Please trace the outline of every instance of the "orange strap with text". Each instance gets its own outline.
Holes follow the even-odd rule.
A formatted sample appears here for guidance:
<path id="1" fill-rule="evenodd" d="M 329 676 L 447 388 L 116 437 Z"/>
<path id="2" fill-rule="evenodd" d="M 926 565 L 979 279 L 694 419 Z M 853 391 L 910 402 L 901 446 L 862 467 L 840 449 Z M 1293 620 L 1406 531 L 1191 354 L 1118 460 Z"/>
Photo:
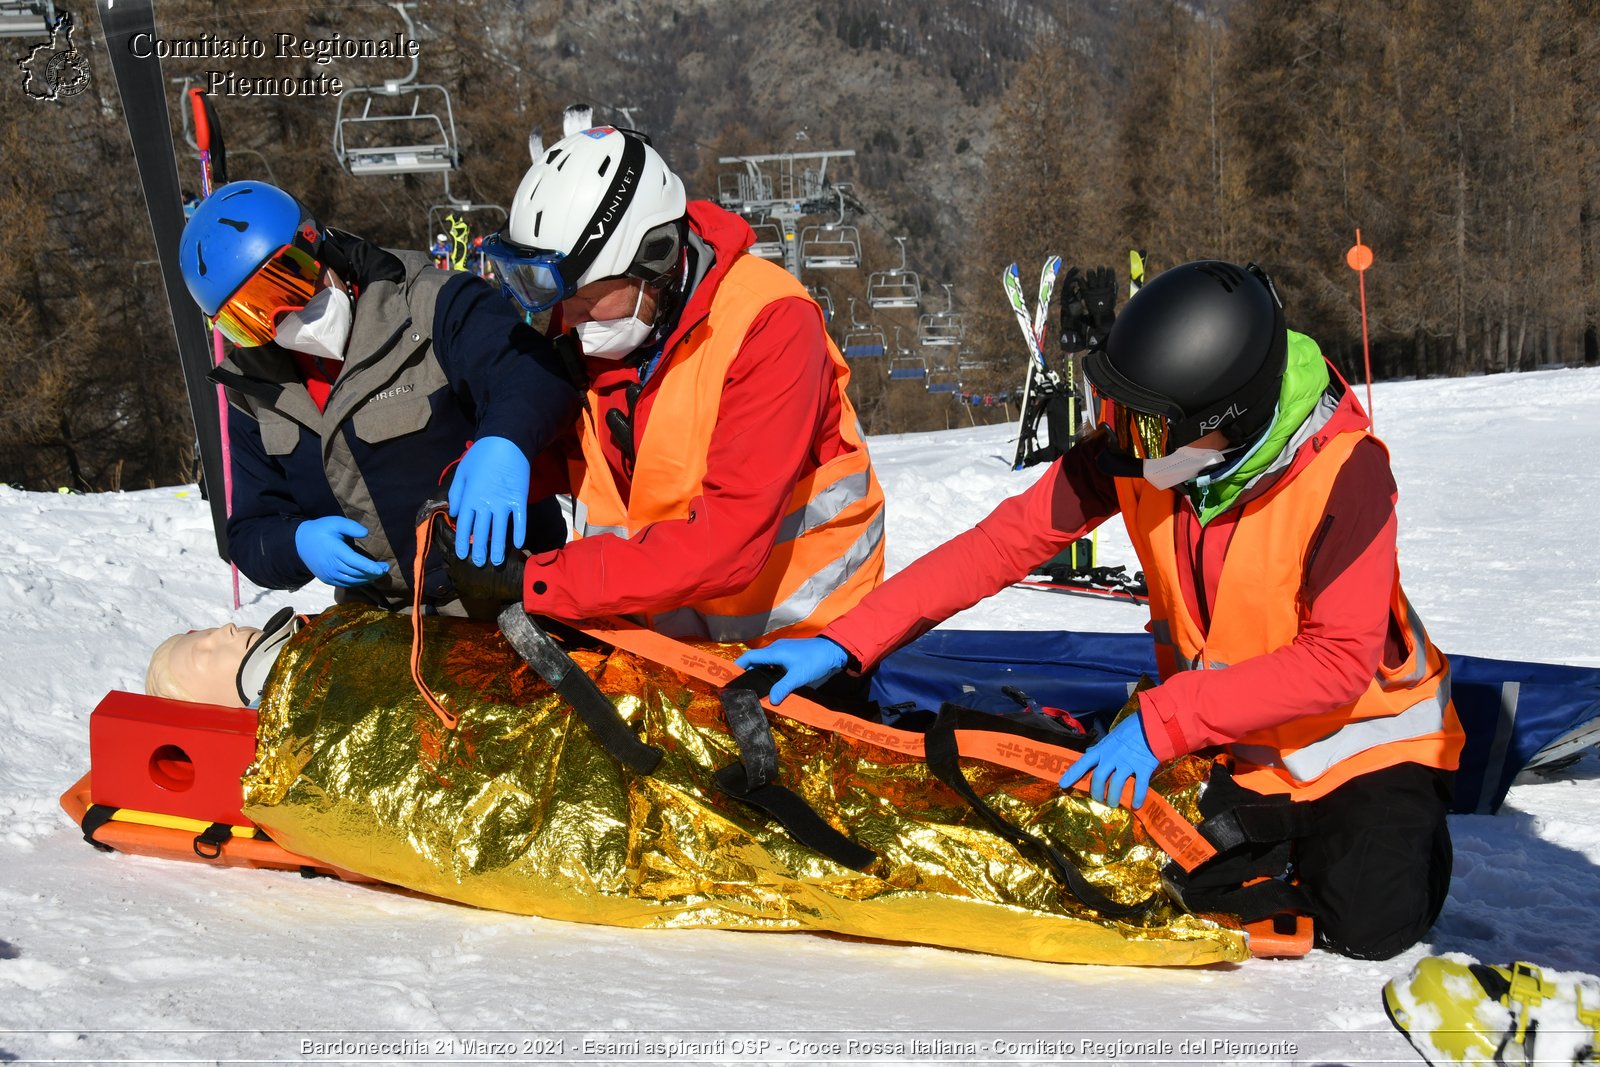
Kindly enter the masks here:
<path id="1" fill-rule="evenodd" d="M 426 558 L 431 545 L 433 521 L 436 515 L 445 513 L 446 504 L 433 501 L 420 510 L 416 530 L 416 550 L 413 567 L 412 638 L 410 657 L 410 669 L 414 683 L 427 704 L 446 728 L 454 728 L 459 718 L 443 708 L 421 676 L 420 662 L 422 647 L 422 592 Z"/>
<path id="2" fill-rule="evenodd" d="M 608 644 L 720 687 L 744 672 L 731 661 L 623 620 L 610 619 L 575 625 L 577 629 Z M 979 730 L 956 730 L 959 754 L 1016 770 L 1055 784 L 1078 758 L 1077 753 L 1009 734 Z M 889 727 L 831 709 L 793 693 L 777 706 L 763 698 L 762 705 L 771 713 L 907 755 L 924 756 L 924 739 L 919 733 Z M 1149 790 L 1144 805 L 1132 810 L 1157 844 L 1188 872 L 1215 855 L 1215 848 L 1157 792 Z M 1131 809 L 1132 785 L 1125 787 L 1122 803 Z M 1087 775 L 1072 788 L 1086 789 Z"/>

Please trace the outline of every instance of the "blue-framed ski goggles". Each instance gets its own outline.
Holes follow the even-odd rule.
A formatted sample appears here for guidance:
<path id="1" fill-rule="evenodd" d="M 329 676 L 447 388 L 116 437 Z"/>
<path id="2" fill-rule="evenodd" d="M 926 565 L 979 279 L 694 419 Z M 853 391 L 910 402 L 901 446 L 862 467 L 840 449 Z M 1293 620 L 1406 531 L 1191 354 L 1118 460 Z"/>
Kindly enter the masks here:
<path id="1" fill-rule="evenodd" d="M 500 285 L 528 314 L 537 314 L 574 295 L 577 286 L 565 276 L 561 267 L 568 257 L 565 253 L 527 248 L 512 241 L 501 230 L 484 238 L 481 251 L 493 263 Z"/>

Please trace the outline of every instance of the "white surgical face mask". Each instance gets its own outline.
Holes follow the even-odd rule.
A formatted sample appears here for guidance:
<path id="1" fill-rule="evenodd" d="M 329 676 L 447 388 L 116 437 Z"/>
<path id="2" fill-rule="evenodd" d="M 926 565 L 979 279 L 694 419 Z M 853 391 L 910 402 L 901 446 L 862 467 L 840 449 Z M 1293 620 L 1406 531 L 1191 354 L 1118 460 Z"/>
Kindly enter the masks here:
<path id="1" fill-rule="evenodd" d="M 1224 461 L 1224 454 L 1216 450 L 1185 445 L 1159 459 L 1143 459 L 1143 476 L 1154 488 L 1166 490 L 1192 479 L 1206 470 Z"/>
<path id="2" fill-rule="evenodd" d="M 314 295 L 304 308 L 286 314 L 276 328 L 275 340 L 281 346 L 319 357 L 342 360 L 352 327 L 353 309 L 349 295 L 339 286 L 329 285 Z"/>
<path id="3" fill-rule="evenodd" d="M 610 359 L 621 359 L 631 354 L 647 341 L 653 329 L 653 325 L 638 318 L 644 290 L 644 282 L 640 281 L 633 313 L 626 317 L 608 320 L 593 320 L 581 323 L 575 328 L 585 355 L 595 358 Z"/>

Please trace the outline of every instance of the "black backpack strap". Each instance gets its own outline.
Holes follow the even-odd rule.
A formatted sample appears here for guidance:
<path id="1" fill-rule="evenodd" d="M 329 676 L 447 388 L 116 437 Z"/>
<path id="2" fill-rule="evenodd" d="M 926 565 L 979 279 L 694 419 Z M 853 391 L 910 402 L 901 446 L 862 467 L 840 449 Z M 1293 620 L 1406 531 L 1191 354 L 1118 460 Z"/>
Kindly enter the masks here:
<path id="1" fill-rule="evenodd" d="M 572 708 L 611 756 L 636 773 L 647 775 L 653 772 L 663 755 L 660 749 L 643 743 L 593 681 L 518 603 L 511 603 L 501 612 L 497 620 L 501 631 L 516 651 Z"/>
<path id="2" fill-rule="evenodd" d="M 1197 828 L 1217 849 L 1217 856 L 1188 873 L 1175 864 L 1169 864 L 1163 874 L 1170 893 L 1191 911 L 1234 914 L 1247 924 L 1282 913 L 1317 914 L 1308 895 L 1288 878 L 1292 870 L 1294 842 L 1314 830 L 1316 818 L 1313 804 L 1292 801 L 1285 796 L 1259 794 L 1237 785 L 1225 766 L 1215 763 L 1199 804 L 1203 819 Z"/>
<path id="3" fill-rule="evenodd" d="M 715 780 L 722 790 L 774 818 L 799 843 L 848 868 L 863 871 L 878 858 L 875 852 L 856 843 L 833 827 L 798 794 L 776 782 L 779 766 L 778 755 L 769 722 L 759 700 L 770 691 L 775 677 L 767 671 L 749 670 L 729 683 L 718 693 L 729 729 L 739 748 L 742 760 L 716 771 Z"/>
<path id="4" fill-rule="evenodd" d="M 1096 887 L 1053 845 L 1014 826 L 977 795 L 960 766 L 956 729 L 984 729 L 1027 736 L 1039 741 L 1041 731 L 946 703 L 941 709 L 933 726 L 925 736 L 926 760 L 930 771 L 942 782 L 957 792 L 994 830 L 1024 854 L 1044 863 L 1081 904 L 1107 918 L 1132 918 L 1145 914 L 1151 903 L 1150 899 L 1134 904 L 1119 904 Z M 1045 743 L 1059 743 L 1058 737 Z"/>
<path id="5" fill-rule="evenodd" d="M 1308 895 L 1297 885 L 1280 878 L 1269 877 L 1249 884 L 1234 883 L 1230 888 L 1205 889 L 1190 885 L 1178 885 L 1169 880 L 1168 889 L 1190 912 L 1231 914 L 1247 925 L 1285 912 L 1316 916 L 1316 911 Z"/>

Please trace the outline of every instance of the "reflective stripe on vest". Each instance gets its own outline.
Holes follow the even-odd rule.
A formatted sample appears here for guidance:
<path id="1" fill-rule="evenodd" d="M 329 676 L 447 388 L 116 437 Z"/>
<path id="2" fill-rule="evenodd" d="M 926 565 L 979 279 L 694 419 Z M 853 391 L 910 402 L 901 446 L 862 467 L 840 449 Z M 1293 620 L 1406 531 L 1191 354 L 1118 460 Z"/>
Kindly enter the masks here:
<path id="1" fill-rule="evenodd" d="M 1215 605 L 1207 632 L 1192 615 L 1184 594 L 1176 544 L 1181 498 L 1139 480 L 1117 479 L 1118 500 L 1149 585 L 1153 636 L 1163 678 L 1184 670 L 1215 670 L 1286 647 L 1300 635 L 1304 566 L 1334 482 L 1355 447 L 1370 436 L 1363 430 L 1318 435 L 1306 447 L 1313 450 L 1273 485 L 1244 504 L 1215 584 Z M 1382 664 L 1364 691 L 1344 706 L 1309 711 L 1301 717 L 1253 731 L 1225 747 L 1235 762 L 1235 779 L 1254 791 L 1315 799 L 1353 777 L 1404 761 L 1448 769 L 1455 767 L 1464 738 L 1449 698 L 1448 662 L 1429 639 L 1419 617 L 1402 591 L 1397 572 L 1390 590 L 1390 620 L 1404 641 L 1405 657 L 1401 663 Z"/>
<path id="2" fill-rule="evenodd" d="M 868 498 L 869 492 L 869 479 L 866 471 L 862 471 L 842 478 L 797 509 L 786 515 L 779 525 L 775 545 L 782 545 L 834 519 L 846 508 Z M 585 522 L 580 536 L 610 534 L 627 539 L 630 533 L 625 526 L 607 526 L 591 525 Z M 880 512 L 877 539 L 881 541 L 882 525 Z"/>
<path id="3" fill-rule="evenodd" d="M 793 593 L 771 610 L 743 616 L 709 614 L 692 608 L 683 608 L 652 616 L 652 628 L 673 637 L 701 637 L 720 642 L 749 641 L 801 623 L 817 609 L 829 595 L 845 583 L 881 552 L 884 528 L 884 517 L 881 509 L 870 522 L 867 529 L 850 547 L 846 554 L 812 576 Z"/>
<path id="4" fill-rule="evenodd" d="M 1324 738 L 1285 754 L 1264 746 L 1234 744 L 1229 748 L 1237 758 L 1262 766 L 1282 768 L 1299 781 L 1311 781 L 1323 775 L 1340 762 L 1380 746 L 1396 742 L 1421 739 L 1444 730 L 1450 698 L 1450 689 L 1447 676 L 1434 693 L 1395 715 L 1353 721 Z"/>
<path id="5" fill-rule="evenodd" d="M 763 568 L 744 589 L 668 609 L 643 621 L 664 633 L 726 641 L 806 635 L 817 632 L 856 603 L 883 579 L 884 501 L 846 388 L 851 370 L 822 329 L 840 410 L 835 439 L 815 442 L 814 452 L 838 455 L 799 479 L 776 526 L 774 546 Z M 775 301 L 792 298 L 809 302 L 821 321 L 821 311 L 789 273 L 759 257 L 738 255 L 718 284 L 707 315 L 665 353 L 648 387 L 657 391 L 639 436 L 629 499 L 625 505 L 601 446 L 601 428 L 594 423 L 599 398 L 592 392 L 580 422 L 581 465 L 573 467 L 573 482 L 585 509 L 582 536 L 611 533 L 628 539 L 655 522 L 689 520 L 692 502 L 703 494 L 707 462 L 727 375 L 757 317 Z"/>
<path id="6" fill-rule="evenodd" d="M 591 525 L 585 521 L 581 526 L 578 536 L 582 537 L 608 534 L 627 539 L 629 535 L 628 529 L 624 526 L 611 526 Z"/>

